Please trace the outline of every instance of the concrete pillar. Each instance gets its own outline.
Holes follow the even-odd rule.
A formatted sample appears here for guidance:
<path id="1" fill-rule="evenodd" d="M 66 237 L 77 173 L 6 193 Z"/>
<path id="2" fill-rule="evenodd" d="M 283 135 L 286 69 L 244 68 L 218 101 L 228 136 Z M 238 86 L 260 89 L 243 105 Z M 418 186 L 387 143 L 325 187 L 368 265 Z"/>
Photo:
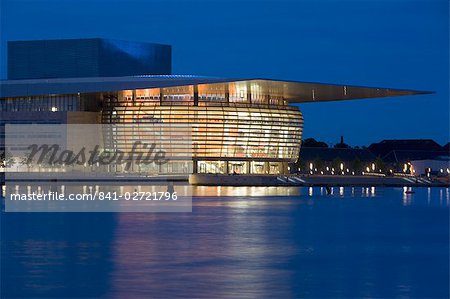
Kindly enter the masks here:
<path id="1" fill-rule="evenodd" d="M 136 106 L 136 91 L 134 88 L 132 91 L 132 105 L 135 106 Z"/>
<path id="2" fill-rule="evenodd" d="M 229 102 L 229 84 L 227 83 L 223 84 L 225 85 L 225 92 L 224 90 L 225 94 L 225 98 L 227 105 Z"/>
<path id="3" fill-rule="evenodd" d="M 198 85 L 194 85 L 193 88 L 194 105 L 194 106 L 198 106 L 198 99 L 199 101 L 198 92 Z"/>
<path id="4" fill-rule="evenodd" d="M 251 103 L 251 86 L 250 82 L 247 82 L 246 87 L 247 85 L 247 101 L 250 105 Z"/>
<path id="5" fill-rule="evenodd" d="M 193 162 L 193 172 L 194 174 L 198 173 L 198 161 L 194 159 Z"/>

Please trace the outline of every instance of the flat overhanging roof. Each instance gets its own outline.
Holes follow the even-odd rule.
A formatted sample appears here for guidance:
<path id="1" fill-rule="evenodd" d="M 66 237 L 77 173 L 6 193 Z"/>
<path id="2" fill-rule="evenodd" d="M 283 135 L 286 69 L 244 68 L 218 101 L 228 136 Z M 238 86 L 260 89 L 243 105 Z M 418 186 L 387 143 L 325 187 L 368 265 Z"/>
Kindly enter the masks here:
<path id="1" fill-rule="evenodd" d="M 103 92 L 113 92 L 122 90 L 160 88 L 204 84 L 226 83 L 244 86 L 246 85 L 255 86 L 264 90 L 275 90 L 291 103 L 299 103 L 333 101 L 372 98 L 424 94 L 433 93 L 428 91 L 422 91 L 386 88 L 367 87 L 307 82 L 284 81 L 256 78 L 223 78 L 177 75 L 163 75 L 159 76 L 143 76 L 84 78 L 44 79 L 18 80 L 0 80 L 0 98 L 13 97 L 22 97 L 46 95 Z"/>

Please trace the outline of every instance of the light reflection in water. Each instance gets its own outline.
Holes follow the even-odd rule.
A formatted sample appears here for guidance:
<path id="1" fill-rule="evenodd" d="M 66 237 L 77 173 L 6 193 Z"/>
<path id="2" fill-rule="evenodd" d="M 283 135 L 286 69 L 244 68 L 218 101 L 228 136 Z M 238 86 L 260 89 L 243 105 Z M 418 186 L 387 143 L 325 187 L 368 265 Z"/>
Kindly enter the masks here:
<path id="1" fill-rule="evenodd" d="M 333 195 L 329 195 L 320 187 L 305 188 L 223 187 L 194 187 L 194 212 L 177 214 L 165 213 L 112 213 L 104 216 L 75 213 L 68 215 L 37 215 L 32 218 L 10 218 L 15 217 L 30 217 L 23 213 L 9 213 L 2 217 L 2 227 L 10 228 L 2 236 L 2 261 L 6 270 L 2 274 L 2 291 L 14 297 L 68 297 L 145 298 L 178 297 L 267 298 L 392 297 L 421 297 L 424 293 L 434 297 L 444 297 L 448 282 L 448 257 L 448 209 L 429 209 L 428 205 L 448 204 L 449 194 L 448 189 L 415 188 L 416 194 L 405 194 L 406 188 L 361 188 L 342 187 Z M 109 186 L 115 190 L 145 190 L 146 186 Z M 409 207 L 422 205 L 420 210 L 402 207 L 406 195 Z M 98 186 L 76 186 L 87 191 Z M 323 277 L 327 277 L 328 287 L 322 287 Z M 427 255 L 427 264 L 416 257 Z M 249 197 L 244 195 L 252 192 L 259 196 Z M 74 186 L 65 185 L 66 193 Z M 40 190 L 48 190 L 49 186 L 42 185 Z M 390 257 L 379 259 L 388 252 Z M 214 193 L 223 195 L 213 198 Z M 427 204 L 429 193 L 432 200 Z M 361 259 L 356 264 L 355 256 Z M 326 261 L 325 266 L 317 261 Z"/>
<path id="2" fill-rule="evenodd" d="M 254 197 L 267 196 L 292 196 L 301 195 L 302 193 L 300 192 L 301 188 L 297 187 L 240 187 L 222 186 L 218 187 L 208 186 L 197 186 L 192 188 L 193 196 L 213 196 L 211 197 L 220 196 L 250 196 Z"/>
<path id="3" fill-rule="evenodd" d="M 383 196 L 383 190 L 388 190 L 393 188 L 371 187 L 329 187 L 329 189 L 322 187 L 235 187 L 222 186 L 220 187 L 206 186 L 193 186 L 181 185 L 176 187 L 176 190 L 185 194 L 191 194 L 195 197 L 249 197 L 293 197 L 301 198 L 307 195 L 312 200 L 320 198 L 326 198 L 336 196 L 343 198 L 353 197 L 378 198 Z M 127 192 L 132 192 L 159 191 L 151 185 L 116 185 L 106 184 L 80 185 L 71 183 L 61 185 L 53 184 L 32 185 L 26 183 L 22 185 L 18 184 L 2 187 L 2 192 L 24 193 L 34 193 L 44 194 L 50 191 L 58 191 L 63 194 L 76 193 L 89 193 L 110 191 L 117 192 L 122 195 Z M 449 188 L 428 187 L 422 188 L 414 188 L 406 186 L 402 188 L 401 197 L 403 206 L 408 206 L 414 201 L 428 205 L 433 205 L 448 206 L 450 201 Z M 416 195 L 420 191 L 421 196 Z M 246 204 L 244 199 L 243 204 Z"/>
<path id="4" fill-rule="evenodd" d="M 412 196 L 410 192 L 412 192 L 412 188 L 410 187 L 405 186 L 404 188 L 403 186 L 403 204 L 404 206 L 408 206 L 410 205 L 412 201 L 411 198 Z"/>

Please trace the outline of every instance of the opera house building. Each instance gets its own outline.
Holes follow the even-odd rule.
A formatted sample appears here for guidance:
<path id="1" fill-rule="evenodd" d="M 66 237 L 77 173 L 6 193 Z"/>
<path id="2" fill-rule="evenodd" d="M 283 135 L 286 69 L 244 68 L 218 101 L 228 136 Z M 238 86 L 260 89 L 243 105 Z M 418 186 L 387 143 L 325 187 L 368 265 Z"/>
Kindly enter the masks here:
<path id="1" fill-rule="evenodd" d="M 316 83 L 271 80 L 258 78 L 222 78 L 185 75 L 171 75 L 171 46 L 165 45 L 98 39 L 73 39 L 68 40 L 18 41 L 8 43 L 8 79 L 1 81 L 0 98 L 0 127 L 10 123 L 45 124 L 97 123 L 104 124 L 129 124 L 144 130 L 155 124 L 184 124 L 189 126 L 191 147 L 189 154 L 158 169 L 158 173 L 186 173 L 282 174 L 288 172 L 288 164 L 298 160 L 302 137 L 303 117 L 297 104 L 303 103 L 412 95 L 420 92 L 405 90 Z M 116 138 L 126 140 L 131 132 L 123 132 Z M 138 171 L 153 173 L 151 169 L 144 169 Z"/>

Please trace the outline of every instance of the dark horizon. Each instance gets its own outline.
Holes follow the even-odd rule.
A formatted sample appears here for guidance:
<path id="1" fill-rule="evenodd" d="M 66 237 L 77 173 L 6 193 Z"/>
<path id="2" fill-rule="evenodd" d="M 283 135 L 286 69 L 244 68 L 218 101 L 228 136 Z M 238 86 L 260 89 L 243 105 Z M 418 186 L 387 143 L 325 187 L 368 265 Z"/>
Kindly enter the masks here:
<path id="1" fill-rule="evenodd" d="M 336 136 L 337 137 L 335 141 L 333 142 L 326 142 L 313 137 L 308 136 L 308 137 L 303 138 L 302 141 L 303 142 L 308 139 L 314 139 L 314 141 L 319 143 L 322 142 L 326 144 L 329 148 L 333 148 L 335 146 L 340 144 L 340 137 L 344 137 L 344 144 L 349 146 L 351 148 L 355 148 L 360 147 L 358 148 L 368 147 L 373 144 L 379 143 L 383 141 L 414 141 L 418 140 L 422 141 L 426 141 L 430 140 L 435 142 L 442 147 L 446 146 L 450 141 L 450 140 L 444 143 L 440 143 L 433 139 L 429 138 L 421 138 L 413 139 L 415 138 L 407 139 L 400 139 L 402 138 L 394 139 L 383 139 L 369 142 L 365 144 L 358 144 L 354 145 L 348 144 L 346 140 L 345 141 L 345 136 Z"/>

